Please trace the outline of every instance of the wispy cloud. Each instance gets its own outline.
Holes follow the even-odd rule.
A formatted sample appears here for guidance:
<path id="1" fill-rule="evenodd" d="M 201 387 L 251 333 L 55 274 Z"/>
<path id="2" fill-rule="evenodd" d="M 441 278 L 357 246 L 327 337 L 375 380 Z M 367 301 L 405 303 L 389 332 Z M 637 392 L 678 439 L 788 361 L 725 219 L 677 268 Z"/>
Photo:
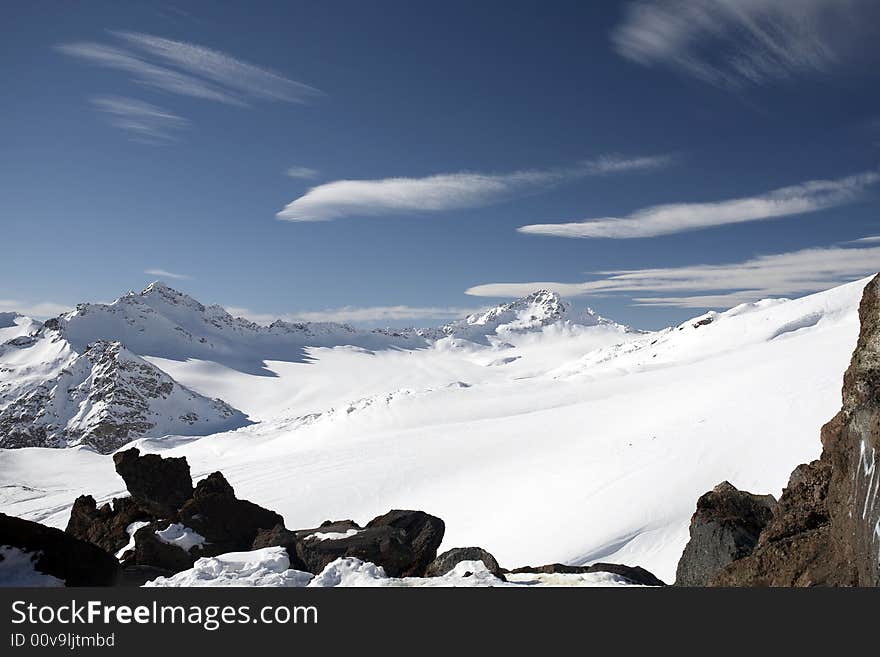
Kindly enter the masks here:
<path id="1" fill-rule="evenodd" d="M 82 42 L 59 45 L 55 48 L 64 54 L 81 59 L 96 65 L 124 71 L 132 75 L 132 80 L 140 84 L 175 94 L 234 105 L 245 106 L 244 100 L 206 81 L 146 61 L 129 52 L 116 47 L 96 43 Z"/>
<path id="2" fill-rule="evenodd" d="M 880 173 L 871 171 L 833 180 L 814 180 L 774 190 L 760 195 L 714 202 L 666 204 L 648 207 L 622 217 L 606 217 L 563 223 L 525 225 L 517 230 L 523 233 L 574 238 L 611 238 L 618 239 L 652 237 L 731 224 L 763 220 L 814 212 L 855 201 L 866 187 L 880 182 Z"/>
<path id="3" fill-rule="evenodd" d="M 717 86 L 734 90 L 809 73 L 828 71 L 858 49 L 852 45 L 870 37 L 872 20 L 877 19 L 876 4 L 870 0 L 641 0 L 627 5 L 622 22 L 612 32 L 611 39 L 616 51 L 626 58 L 644 65 L 666 66 Z"/>
<path id="4" fill-rule="evenodd" d="M 375 216 L 411 212 L 428 212 L 484 206 L 588 176 L 651 169 L 668 164 L 671 160 L 670 156 L 653 156 L 626 158 L 615 156 L 605 156 L 565 168 L 519 171 L 503 174 L 492 174 L 467 172 L 440 174 L 421 178 L 391 178 L 372 180 L 338 180 L 314 187 L 288 205 L 276 215 L 279 219 L 297 222 L 326 221 L 349 216 Z"/>
<path id="5" fill-rule="evenodd" d="M 111 117 L 111 124 L 129 132 L 139 139 L 165 141 L 177 139 L 175 132 L 188 124 L 188 120 L 158 106 L 135 99 L 116 96 L 105 96 L 91 99 L 92 104 L 98 109 Z"/>
<path id="6" fill-rule="evenodd" d="M 868 236 L 851 241 L 850 243 L 856 244 L 873 243 L 880 243 L 880 236 Z"/>
<path id="7" fill-rule="evenodd" d="M 296 179 L 314 179 L 319 175 L 319 171 L 313 168 L 297 166 L 291 166 L 285 172 L 286 176 Z"/>
<path id="8" fill-rule="evenodd" d="M 243 307 L 227 307 L 227 311 L 234 315 L 244 317 L 258 323 L 267 324 L 278 319 L 293 322 L 334 322 L 357 323 L 376 323 L 388 321 L 407 321 L 419 319 L 451 319 L 464 317 L 482 309 L 480 308 L 463 308 L 457 307 L 397 305 L 393 306 L 380 306 L 362 307 L 348 306 L 317 311 L 307 311 L 281 314 L 281 316 L 255 312 Z"/>
<path id="9" fill-rule="evenodd" d="M 114 36 L 125 45 L 112 45 L 90 42 L 69 43 L 55 46 L 60 52 L 96 65 L 128 72 L 135 82 L 175 94 L 246 107 L 250 101 L 261 100 L 302 103 L 322 94 L 320 90 L 235 58 L 223 52 L 194 44 L 136 32 L 112 32 Z"/>
<path id="10" fill-rule="evenodd" d="M 164 278 L 178 280 L 192 280 L 191 276 L 183 274 L 171 272 L 163 269 L 155 268 L 144 270 L 144 273 L 152 276 L 156 276 L 160 278 Z"/>
<path id="11" fill-rule="evenodd" d="M 467 294 L 483 297 L 519 297 L 538 289 L 550 289 L 564 296 L 603 295 L 625 295 L 638 305 L 698 308 L 726 307 L 767 297 L 790 296 L 815 292 L 880 271 L 880 247 L 846 248 L 836 246 L 759 256 L 739 263 L 596 272 L 600 279 L 580 283 L 543 282 L 521 283 L 498 283 L 475 286 L 467 290 Z"/>
<path id="12" fill-rule="evenodd" d="M 0 312 L 15 312 L 36 319 L 44 319 L 57 316 L 73 309 L 74 305 L 61 304 L 53 302 L 31 302 L 7 299 L 0 299 Z"/>
<path id="13" fill-rule="evenodd" d="M 162 60 L 170 65 L 211 80 L 248 98 L 298 103 L 302 103 L 322 94 L 318 89 L 290 79 L 274 72 L 237 59 L 223 52 L 187 42 L 177 41 L 142 33 L 121 31 L 113 33 L 134 47 Z"/>

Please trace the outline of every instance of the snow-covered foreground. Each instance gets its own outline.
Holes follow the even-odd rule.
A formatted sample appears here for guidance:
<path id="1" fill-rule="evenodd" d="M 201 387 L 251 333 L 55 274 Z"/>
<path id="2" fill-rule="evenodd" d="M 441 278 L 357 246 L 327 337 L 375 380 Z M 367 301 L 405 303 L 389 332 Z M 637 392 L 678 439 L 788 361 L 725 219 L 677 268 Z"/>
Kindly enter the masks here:
<path id="1" fill-rule="evenodd" d="M 625 332 L 615 325 L 576 326 L 560 322 L 481 343 L 450 336 L 416 349 L 333 346 L 304 348 L 305 358 L 265 361 L 265 368 L 235 368 L 233 363 L 138 352 L 180 383 L 209 398 L 218 397 L 250 416 L 257 424 L 202 438 L 169 437 L 136 441 L 141 450 L 188 458 L 195 479 L 220 469 L 241 496 L 283 514 L 287 527 L 313 527 L 328 519 L 351 518 L 361 522 L 393 508 L 420 509 L 443 518 L 447 528 L 443 547 L 482 545 L 507 568 L 556 562 L 583 564 L 601 560 L 642 566 L 671 582 L 698 496 L 725 479 L 742 489 L 779 494 L 794 466 L 819 456 L 818 428 L 839 409 L 841 379 L 858 335 L 857 307 L 866 279 L 801 299 L 754 303 L 655 333 Z M 0 511 L 63 527 L 75 496 L 89 492 L 102 501 L 125 491 L 109 457 L 83 448 L 0 450 Z"/>
<path id="2" fill-rule="evenodd" d="M 338 558 L 316 575 L 291 569 L 288 555 L 283 547 L 271 547 L 249 552 L 230 553 L 213 558 L 199 558 L 193 568 L 167 578 L 160 578 L 147 583 L 147 587 L 194 587 L 245 586 L 294 587 L 474 587 L 497 586 L 501 587 L 526 586 L 634 586 L 624 578 L 616 574 L 604 572 L 577 574 L 510 574 L 506 582 L 494 576 L 481 561 L 461 561 L 454 569 L 442 576 L 426 578 L 413 577 L 401 578 L 389 578 L 382 567 L 356 558 Z"/>

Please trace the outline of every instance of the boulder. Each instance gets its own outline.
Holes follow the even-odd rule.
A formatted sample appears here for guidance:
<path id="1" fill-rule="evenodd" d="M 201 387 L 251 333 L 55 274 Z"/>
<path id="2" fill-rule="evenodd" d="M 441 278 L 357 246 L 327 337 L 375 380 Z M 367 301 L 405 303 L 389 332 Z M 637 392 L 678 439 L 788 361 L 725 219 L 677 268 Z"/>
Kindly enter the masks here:
<path id="1" fill-rule="evenodd" d="M 389 577 L 423 576 L 429 564 L 435 559 L 445 528 L 442 520 L 420 511 L 406 511 L 396 510 L 376 518 L 363 528 L 350 520 L 328 521 L 316 528 L 291 531 L 279 526 L 259 533 L 253 544 L 253 549 L 275 546 L 286 547 L 291 560 L 291 567 L 317 574 L 339 557 L 353 557 L 382 566 Z"/>
<path id="2" fill-rule="evenodd" d="M 174 571 L 151 566 L 145 566 L 132 564 L 123 566 L 119 586 L 126 587 L 141 587 L 147 582 L 160 577 L 170 577 L 174 575 Z"/>
<path id="3" fill-rule="evenodd" d="M 220 472 L 215 472 L 198 483 L 190 499 L 183 504 L 177 514 L 180 522 L 204 536 L 208 543 L 203 550 L 203 556 L 213 556 L 227 552 L 250 550 L 259 531 L 271 529 L 279 525 L 283 526 L 283 519 L 279 514 L 248 501 L 236 498 L 233 488 Z"/>
<path id="4" fill-rule="evenodd" d="M 155 454 L 146 454 L 142 456 L 136 447 L 114 454 L 113 458 L 117 472 L 122 478 L 135 503 L 151 516 L 158 518 L 173 518 L 176 512 L 193 494 L 193 489 L 189 466 L 185 457 L 165 458 Z"/>
<path id="5" fill-rule="evenodd" d="M 505 580 L 504 574 L 497 561 L 492 554 L 480 547 L 465 547 L 463 548 L 454 548 L 439 555 L 429 564 L 425 572 L 425 577 L 438 577 L 446 574 L 455 568 L 457 564 L 463 561 L 481 561 L 491 573 L 500 579 Z"/>
<path id="6" fill-rule="evenodd" d="M 157 530 L 164 529 L 169 523 L 163 522 L 161 523 L 152 523 L 139 529 L 134 535 L 135 543 L 134 554 L 124 562 L 126 568 L 137 566 L 143 569 L 147 568 L 158 569 L 174 573 L 190 569 L 199 555 L 197 548 L 187 551 L 178 546 L 162 541 L 156 533 Z"/>
<path id="7" fill-rule="evenodd" d="M 408 546 L 412 556 L 409 565 L 402 565 L 402 576 L 422 576 L 428 565 L 435 559 L 437 550 L 442 542 L 445 531 L 445 524 L 441 519 L 421 511 L 399 510 L 392 510 L 387 513 L 372 520 L 367 524 L 367 529 L 388 529 L 395 537 L 398 532 L 402 532 L 401 540 Z"/>
<path id="8" fill-rule="evenodd" d="M 603 563 L 599 562 L 588 566 L 574 566 L 556 563 L 535 567 L 529 566 L 517 568 L 506 572 L 513 574 L 518 574 L 522 573 L 533 574 L 539 573 L 548 574 L 560 573 L 565 574 L 577 574 L 601 572 L 607 572 L 619 575 L 633 584 L 648 586 L 667 586 L 664 582 L 647 570 L 641 567 L 635 567 L 619 564 Z"/>
<path id="9" fill-rule="evenodd" d="M 131 497 L 113 499 L 112 504 L 105 504 L 98 508 L 93 497 L 89 495 L 83 495 L 75 500 L 69 521 L 65 531 L 76 538 L 90 542 L 113 554 L 129 543 L 128 525 L 136 521 L 151 521 L 155 520 L 139 507 Z"/>
<path id="10" fill-rule="evenodd" d="M 90 543 L 79 539 L 58 529 L 49 527 L 30 521 L 0 513 L 0 546 L 10 546 L 34 555 L 34 570 L 52 576 L 64 582 L 66 586 L 111 586 L 116 584 L 120 576 L 120 565 L 113 555 Z"/>
<path id="11" fill-rule="evenodd" d="M 739 490 L 726 481 L 700 497 L 690 523 L 690 539 L 685 548 L 677 568 L 675 585 L 680 586 L 708 586 L 719 571 L 731 562 L 749 555 L 754 550 L 761 532 L 771 519 L 776 502 L 772 495 L 757 495 Z"/>

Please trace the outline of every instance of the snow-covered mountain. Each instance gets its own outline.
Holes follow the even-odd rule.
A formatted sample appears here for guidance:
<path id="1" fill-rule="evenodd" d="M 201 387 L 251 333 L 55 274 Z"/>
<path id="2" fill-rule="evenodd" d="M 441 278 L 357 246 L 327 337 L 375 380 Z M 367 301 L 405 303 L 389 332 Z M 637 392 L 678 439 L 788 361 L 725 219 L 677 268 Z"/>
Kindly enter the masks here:
<path id="1" fill-rule="evenodd" d="M 504 564 L 620 562 L 638 564 L 670 582 L 685 543 L 696 498 L 723 480 L 749 491 L 779 494 L 794 466 L 819 455 L 818 428 L 840 408 L 840 381 L 858 335 L 857 307 L 867 279 L 798 299 L 762 301 L 704 315 L 661 331 L 642 333 L 605 321 L 574 318 L 561 300 L 544 293 L 451 323 L 476 339 L 401 331 L 373 332 L 295 324 L 258 327 L 157 285 L 108 305 L 94 304 L 59 318 L 57 324 L 0 351 L 0 409 L 19 396 L 22 388 L 51 380 L 88 342 L 115 341 L 201 396 L 221 399 L 248 415 L 255 424 L 199 439 L 176 429 L 135 441 L 141 451 L 186 456 L 196 478 L 221 469 L 240 496 L 282 513 L 288 527 L 314 527 L 327 518 L 368 519 L 391 508 L 419 508 L 445 519 L 447 530 L 442 549 L 466 545 L 485 546 Z M 0 449 L 0 511 L 62 527 L 78 490 L 92 491 L 100 502 L 122 492 L 108 457 L 86 449 Z"/>
<path id="2" fill-rule="evenodd" d="M 598 315 L 591 307 L 579 315 L 574 315 L 571 311 L 571 304 L 561 298 L 557 293 L 547 290 L 538 290 L 520 299 L 477 313 L 472 314 L 463 319 L 446 324 L 431 332 L 426 331 L 422 333 L 435 338 L 448 337 L 484 342 L 495 337 L 502 339 L 513 334 L 529 332 L 558 324 L 565 324 L 577 326 L 605 326 L 623 332 L 631 331 L 628 327 L 616 323 Z"/>
<path id="3" fill-rule="evenodd" d="M 401 333 L 384 330 L 360 331 L 342 323 L 297 323 L 277 321 L 268 326 L 262 326 L 248 320 L 233 316 L 219 305 L 205 306 L 196 300 L 160 282 L 154 282 L 139 293 L 130 292 L 109 304 L 81 304 L 73 311 L 58 318 L 59 329 L 66 340 L 77 350 L 96 340 L 120 341 L 133 352 L 140 355 L 177 360 L 196 359 L 222 363 L 241 371 L 261 373 L 264 360 L 301 361 L 304 357 L 304 347 L 334 346 L 342 344 L 359 346 L 367 349 L 424 346 L 425 342 L 412 332 Z"/>
<path id="4" fill-rule="evenodd" d="M 158 368 L 128 351 L 118 342 L 96 341 L 80 354 L 71 354 L 62 367 L 53 369 L 46 380 L 21 386 L 11 400 L 0 409 L 0 447 L 63 447 L 75 445 L 87 445 L 102 453 L 109 453 L 134 439 L 146 436 L 181 435 L 203 435 L 247 424 L 244 415 L 220 400 L 206 398 L 179 384 Z M 5 350 L 27 350 L 34 342 L 14 343 L 5 345 Z"/>
<path id="5" fill-rule="evenodd" d="M 14 312 L 0 312 L 0 344 L 12 339 L 22 336 L 25 336 L 39 329 L 41 323 L 30 318 Z"/>
<path id="6" fill-rule="evenodd" d="M 433 342 L 449 338 L 487 344 L 487 339 L 540 330 L 552 326 L 602 326 L 619 332 L 627 329 L 590 314 L 584 320 L 569 317 L 569 306 L 553 293 L 540 292 L 435 330 L 389 329 L 357 330 L 346 324 L 276 321 L 266 327 L 232 315 L 218 305 L 206 306 L 189 296 L 156 281 L 139 293 L 130 292 L 109 304 L 80 303 L 75 310 L 41 324 L 11 313 L 0 317 L 11 338 L 0 349 L 0 447 L 60 447 L 87 444 L 106 454 L 134 439 L 167 435 L 205 435 L 245 424 L 245 416 L 222 399 L 226 389 L 211 390 L 210 399 L 178 383 L 172 376 L 190 377 L 193 363 L 241 374 L 281 378 L 267 363 L 309 363 L 313 351 L 322 349 L 355 348 L 369 354 L 377 350 L 426 348 Z M 279 395 L 290 393 L 290 382 L 273 386 Z M 369 395 L 354 404 L 371 403 Z"/>

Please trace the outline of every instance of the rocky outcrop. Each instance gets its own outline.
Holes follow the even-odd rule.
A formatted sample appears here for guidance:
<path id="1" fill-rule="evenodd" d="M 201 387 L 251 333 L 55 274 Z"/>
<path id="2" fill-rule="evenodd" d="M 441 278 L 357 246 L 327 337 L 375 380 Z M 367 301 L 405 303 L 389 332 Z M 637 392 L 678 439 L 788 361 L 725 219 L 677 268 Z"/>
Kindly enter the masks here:
<path id="1" fill-rule="evenodd" d="M 716 574 L 731 562 L 749 555 L 754 550 L 762 531 L 771 519 L 777 501 L 770 495 L 761 496 L 742 491 L 725 481 L 699 498 L 696 511 L 692 517 L 689 530 L 690 537 L 677 568 L 675 585 L 680 586 L 708 586 Z"/>
<path id="2" fill-rule="evenodd" d="M 206 539 L 207 543 L 201 554 L 211 556 L 228 552 L 249 550 L 259 531 L 283 525 L 283 518 L 273 511 L 261 507 L 249 501 L 237 499 L 233 489 L 220 472 L 215 472 L 198 483 L 190 499 L 183 504 L 176 516 L 181 523 L 191 528 Z"/>
<path id="3" fill-rule="evenodd" d="M 201 554 L 198 547 L 185 548 L 161 540 L 158 532 L 167 528 L 172 523 L 164 522 L 160 523 L 154 522 L 137 530 L 134 535 L 135 548 L 133 553 L 125 562 L 126 566 L 132 565 L 140 567 L 147 567 L 159 569 L 174 573 L 190 568 Z"/>
<path id="4" fill-rule="evenodd" d="M 152 520 L 150 514 L 142 508 L 130 497 L 113 499 L 112 504 L 108 503 L 98 507 L 93 497 L 89 495 L 83 495 L 75 500 L 69 521 L 65 531 L 76 538 L 92 543 L 111 553 L 115 553 L 126 546 L 130 539 L 128 528 L 134 522 Z"/>
<path id="5" fill-rule="evenodd" d="M 52 576 L 65 583 L 66 586 L 111 586 L 118 582 L 120 575 L 120 567 L 118 561 L 111 555 L 95 545 L 78 539 L 60 530 L 15 517 L 0 514 L 0 545 L 16 548 L 33 556 L 33 567 L 37 572 Z"/>
<path id="6" fill-rule="evenodd" d="M 667 586 L 664 582 L 643 567 L 598 562 L 588 566 L 574 566 L 557 563 L 540 566 L 526 566 L 503 572 L 514 574 L 578 574 L 604 572 L 616 574 L 626 579 L 632 584 L 647 586 Z"/>
<path id="7" fill-rule="evenodd" d="M 762 532 L 752 553 L 727 565 L 711 580 L 714 586 L 880 586 L 880 468 L 877 463 L 880 452 L 880 278 L 879 274 L 866 285 L 859 308 L 860 332 L 857 344 L 843 381 L 841 410 L 821 430 L 822 454 L 819 460 L 795 468 L 770 521 Z"/>
<path id="8" fill-rule="evenodd" d="M 374 519 L 363 528 L 350 520 L 328 521 L 317 528 L 292 531 L 279 526 L 259 534 L 253 544 L 253 549 L 275 546 L 286 547 L 293 567 L 317 574 L 339 557 L 353 557 L 382 566 L 389 577 L 423 576 L 427 568 L 435 558 L 445 530 L 443 520 L 420 511 L 394 510 Z"/>
<path id="9" fill-rule="evenodd" d="M 113 455 L 116 469 L 125 482 L 131 497 L 114 499 L 112 504 L 105 504 L 98 508 L 92 496 L 81 496 L 74 504 L 66 532 L 72 536 L 91 542 L 114 555 L 133 542 L 133 548 L 120 555 L 126 570 L 154 568 L 173 573 L 190 568 L 197 558 L 250 549 L 259 531 L 283 525 L 283 518 L 278 514 L 235 496 L 233 488 L 218 471 L 210 475 L 193 488 L 189 466 L 185 458 L 164 458 L 155 454 L 140 454 L 139 449 L 133 448 Z M 165 536 L 171 525 L 197 540 L 191 546 L 183 541 L 168 540 Z M 136 580 L 138 576 L 133 574 L 129 579 Z"/>
<path id="10" fill-rule="evenodd" d="M 711 583 L 717 586 L 782 586 L 851 585 L 855 583 L 850 570 L 841 566 L 838 553 L 831 541 L 827 497 L 831 474 L 829 465 L 820 460 L 796 467 L 782 495 L 773 517 L 760 536 L 756 549 L 744 558 L 733 562 L 716 574 Z"/>
<path id="11" fill-rule="evenodd" d="M 439 555 L 428 566 L 425 573 L 425 577 L 437 577 L 442 576 L 453 570 L 458 563 L 465 561 L 481 561 L 492 574 L 502 580 L 506 579 L 503 572 L 494 556 L 483 548 L 477 547 L 465 547 L 463 548 L 454 548 Z"/>
<path id="12" fill-rule="evenodd" d="M 135 503 L 149 514 L 158 518 L 172 518 L 176 512 L 193 494 L 192 481 L 189 466 L 185 457 L 165 458 L 155 454 L 146 454 L 142 456 L 136 447 L 113 455 L 116 471 L 122 478 Z"/>

